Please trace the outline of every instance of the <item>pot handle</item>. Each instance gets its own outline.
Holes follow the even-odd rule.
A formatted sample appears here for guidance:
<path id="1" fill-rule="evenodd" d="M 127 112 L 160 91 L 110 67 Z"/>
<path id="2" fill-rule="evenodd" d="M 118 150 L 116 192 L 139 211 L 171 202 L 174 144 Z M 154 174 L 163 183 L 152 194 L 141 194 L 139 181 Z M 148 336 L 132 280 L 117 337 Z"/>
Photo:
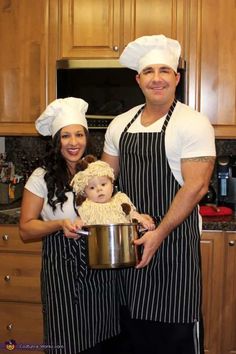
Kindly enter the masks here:
<path id="1" fill-rule="evenodd" d="M 80 229 L 75 232 L 81 236 L 88 236 L 89 235 L 89 231 L 84 230 Z"/>
<path id="2" fill-rule="evenodd" d="M 139 237 L 144 236 L 142 235 L 148 231 L 148 228 L 144 228 L 140 225 L 142 224 L 138 224 L 138 233 Z"/>

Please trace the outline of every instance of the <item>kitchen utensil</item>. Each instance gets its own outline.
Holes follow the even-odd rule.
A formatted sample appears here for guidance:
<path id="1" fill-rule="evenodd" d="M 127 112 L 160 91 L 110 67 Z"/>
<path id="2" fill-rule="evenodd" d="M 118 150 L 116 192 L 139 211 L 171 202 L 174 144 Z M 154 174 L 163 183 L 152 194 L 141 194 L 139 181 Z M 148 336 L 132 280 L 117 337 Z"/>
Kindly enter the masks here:
<path id="1" fill-rule="evenodd" d="M 86 238 L 87 246 L 87 263 L 90 268 L 101 269 L 118 268 L 135 266 L 141 257 L 140 246 L 134 245 L 133 241 L 146 231 L 146 229 L 141 229 L 138 223 L 134 222 L 133 223 L 121 224 L 97 225 L 84 226 L 82 230 L 78 230 L 78 233 Z"/>
<path id="2" fill-rule="evenodd" d="M 217 206 L 217 207 L 213 205 L 214 206 L 207 205 L 209 206 L 200 206 L 200 214 L 203 216 L 226 216 L 231 215 L 233 214 L 233 210 L 231 208 L 222 206 Z"/>

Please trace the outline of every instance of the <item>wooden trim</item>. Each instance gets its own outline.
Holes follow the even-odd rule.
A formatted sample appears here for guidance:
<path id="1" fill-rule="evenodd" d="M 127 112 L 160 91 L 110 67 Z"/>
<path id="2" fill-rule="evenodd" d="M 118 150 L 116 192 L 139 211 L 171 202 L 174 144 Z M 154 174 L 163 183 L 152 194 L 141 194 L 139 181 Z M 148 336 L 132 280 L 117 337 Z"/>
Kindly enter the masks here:
<path id="1" fill-rule="evenodd" d="M 214 125 L 215 135 L 216 138 L 221 139 L 236 139 L 236 126 L 234 125 Z"/>
<path id="2" fill-rule="evenodd" d="M 21 123 L 17 122 L 13 123 L 5 122 L 1 122 L 0 127 L 0 135 L 3 136 L 39 136 L 35 128 L 35 124 L 33 122 L 31 123 Z"/>

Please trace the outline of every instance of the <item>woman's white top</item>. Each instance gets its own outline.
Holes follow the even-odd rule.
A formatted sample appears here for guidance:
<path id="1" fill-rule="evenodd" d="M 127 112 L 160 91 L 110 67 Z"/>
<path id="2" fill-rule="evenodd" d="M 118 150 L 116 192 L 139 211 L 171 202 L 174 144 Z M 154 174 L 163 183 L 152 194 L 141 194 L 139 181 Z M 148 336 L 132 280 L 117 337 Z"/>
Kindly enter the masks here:
<path id="1" fill-rule="evenodd" d="M 60 204 L 58 204 L 54 213 L 53 212 L 52 208 L 48 203 L 47 194 L 48 192 L 45 180 L 44 181 L 44 176 L 46 172 L 43 168 L 39 167 L 39 168 L 35 169 L 29 178 L 25 185 L 26 189 L 37 196 L 44 199 L 43 210 L 42 208 L 41 215 L 42 219 L 46 221 L 51 220 L 65 219 L 67 218 L 73 221 L 77 217 L 76 213 L 74 209 L 73 192 L 67 192 L 66 195 L 69 199 L 63 204 L 63 208 L 62 210 Z"/>

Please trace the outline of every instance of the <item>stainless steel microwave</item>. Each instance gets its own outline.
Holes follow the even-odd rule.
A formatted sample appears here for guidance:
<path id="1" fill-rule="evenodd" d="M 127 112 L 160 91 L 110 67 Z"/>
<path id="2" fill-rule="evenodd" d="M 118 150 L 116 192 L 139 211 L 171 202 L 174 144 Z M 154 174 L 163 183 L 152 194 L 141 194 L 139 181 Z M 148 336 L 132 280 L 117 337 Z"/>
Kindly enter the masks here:
<path id="1" fill-rule="evenodd" d="M 61 60 L 57 61 L 57 98 L 74 97 L 79 97 L 85 100 L 89 105 L 87 116 L 89 128 L 100 129 L 106 129 L 111 120 L 117 115 L 124 112 L 137 105 L 144 103 L 144 97 L 135 79 L 136 73 L 135 71 L 121 66 L 118 60 L 110 59 L 90 59 L 86 60 Z M 180 66 L 179 70 L 181 74 L 181 80 L 177 87 L 176 96 L 181 102 L 185 102 L 185 66 Z"/>

